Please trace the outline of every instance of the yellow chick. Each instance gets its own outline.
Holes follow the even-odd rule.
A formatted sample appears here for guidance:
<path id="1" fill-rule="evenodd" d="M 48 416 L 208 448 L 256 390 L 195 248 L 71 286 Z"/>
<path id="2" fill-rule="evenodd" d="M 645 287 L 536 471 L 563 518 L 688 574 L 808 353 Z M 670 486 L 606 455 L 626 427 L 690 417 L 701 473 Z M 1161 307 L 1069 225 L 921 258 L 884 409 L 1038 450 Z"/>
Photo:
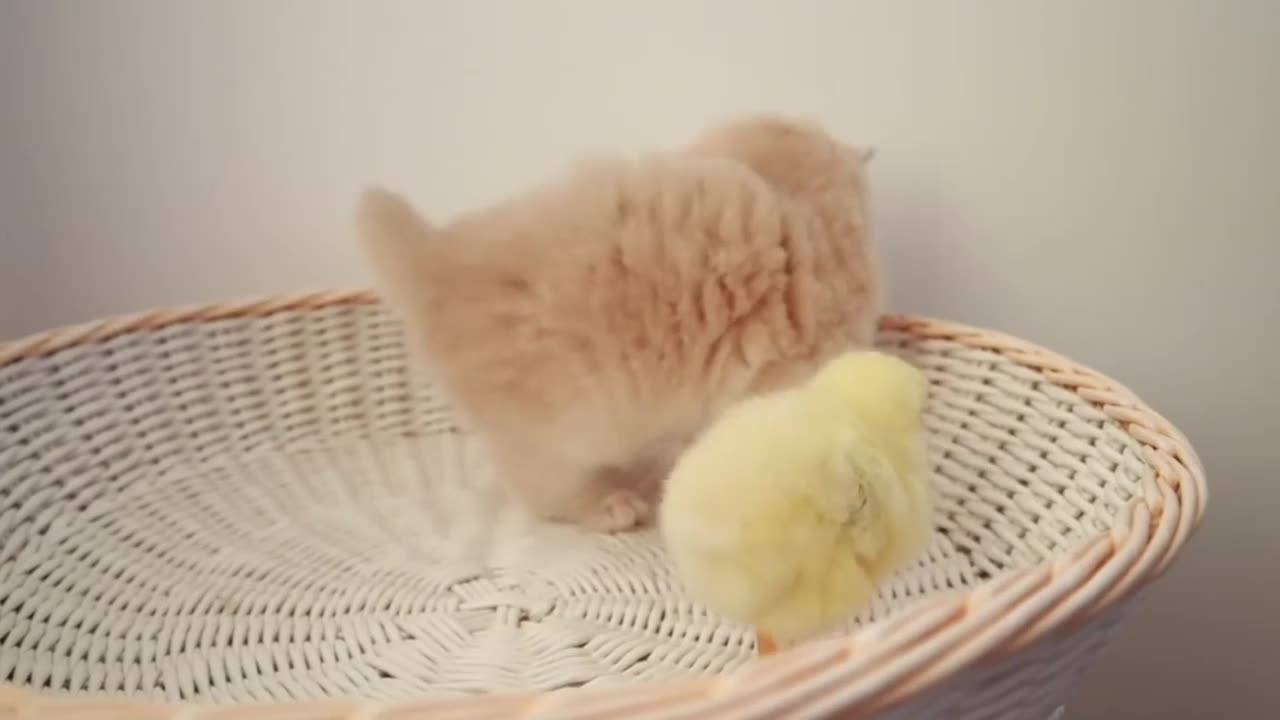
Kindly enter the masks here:
<path id="1" fill-rule="evenodd" d="M 758 652 L 765 654 L 825 632 L 851 619 L 870 602 L 880 580 L 924 550 L 932 524 L 922 417 L 928 383 L 919 369 L 893 356 L 875 351 L 849 352 L 832 360 L 805 385 L 746 400 L 724 412 L 678 460 L 668 479 L 660 512 L 660 528 L 669 553 L 690 592 L 715 611 L 756 628 Z"/>

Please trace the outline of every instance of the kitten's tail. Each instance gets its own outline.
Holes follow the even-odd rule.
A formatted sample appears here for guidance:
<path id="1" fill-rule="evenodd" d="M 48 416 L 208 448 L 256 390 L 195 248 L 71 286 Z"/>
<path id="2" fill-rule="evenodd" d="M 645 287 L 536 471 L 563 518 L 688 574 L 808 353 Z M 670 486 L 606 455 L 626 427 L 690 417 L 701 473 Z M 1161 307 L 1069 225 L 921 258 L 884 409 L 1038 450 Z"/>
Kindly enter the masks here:
<path id="1" fill-rule="evenodd" d="M 373 187 L 366 190 L 358 202 L 355 214 L 356 236 L 366 257 L 384 290 L 394 298 L 404 300 L 411 294 L 422 290 L 424 281 L 429 285 L 434 266 L 431 249 L 435 244 L 435 231 L 427 220 L 401 195 L 379 187 Z"/>

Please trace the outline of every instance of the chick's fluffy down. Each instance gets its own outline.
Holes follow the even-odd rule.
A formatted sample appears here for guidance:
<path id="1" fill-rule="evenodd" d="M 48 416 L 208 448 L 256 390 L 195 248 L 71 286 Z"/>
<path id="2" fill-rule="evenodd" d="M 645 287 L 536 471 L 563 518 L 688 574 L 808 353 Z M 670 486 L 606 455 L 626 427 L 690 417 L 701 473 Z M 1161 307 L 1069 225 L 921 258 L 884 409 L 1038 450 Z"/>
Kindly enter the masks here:
<path id="1" fill-rule="evenodd" d="M 869 603 L 881 579 L 923 548 L 928 532 L 922 440 L 916 419 L 910 419 L 908 436 L 879 438 L 877 427 L 858 417 L 847 399 L 806 387 L 749 400 L 730 410 L 683 456 L 669 478 L 660 521 L 673 561 L 695 597 L 727 617 L 752 625 L 787 643 L 821 633 L 849 619 Z"/>

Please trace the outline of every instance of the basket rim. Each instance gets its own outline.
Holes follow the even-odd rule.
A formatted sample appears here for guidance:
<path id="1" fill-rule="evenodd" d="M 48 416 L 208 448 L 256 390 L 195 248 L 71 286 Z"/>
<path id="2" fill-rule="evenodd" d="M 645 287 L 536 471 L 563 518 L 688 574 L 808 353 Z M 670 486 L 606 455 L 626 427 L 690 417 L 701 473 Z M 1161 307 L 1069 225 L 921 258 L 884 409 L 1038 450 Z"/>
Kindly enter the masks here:
<path id="1" fill-rule="evenodd" d="M 243 719 L 288 716 L 309 709 L 325 712 L 325 717 L 378 718 L 461 712 L 494 713 L 494 717 L 709 717 L 765 717 L 786 710 L 818 715 L 841 707 L 862 715 L 908 699 L 982 657 L 1004 656 L 1034 643 L 1051 633 L 1087 622 L 1163 574 L 1202 522 L 1209 494 L 1202 463 L 1184 435 L 1125 386 L 1092 369 L 1032 343 L 995 331 L 921 316 L 887 315 L 880 317 L 879 329 L 944 340 L 1001 354 L 1094 404 L 1141 446 L 1153 475 L 1127 509 L 1128 521 L 1085 540 L 1069 553 L 968 589 L 945 593 L 845 636 L 802 645 L 771 657 L 750 661 L 727 673 L 642 683 L 607 689 L 576 688 L 537 692 L 505 692 L 474 697 L 383 702 L 339 698 L 317 701 L 290 701 L 229 707 L 93 696 L 61 697 L 0 682 L 0 716 L 74 711 L 78 717 L 129 711 L 150 717 Z M 378 293 L 368 288 L 266 296 L 213 304 L 161 308 L 46 331 L 0 345 L 0 367 L 137 332 L 153 331 L 184 323 L 262 317 L 282 312 L 379 303 Z"/>

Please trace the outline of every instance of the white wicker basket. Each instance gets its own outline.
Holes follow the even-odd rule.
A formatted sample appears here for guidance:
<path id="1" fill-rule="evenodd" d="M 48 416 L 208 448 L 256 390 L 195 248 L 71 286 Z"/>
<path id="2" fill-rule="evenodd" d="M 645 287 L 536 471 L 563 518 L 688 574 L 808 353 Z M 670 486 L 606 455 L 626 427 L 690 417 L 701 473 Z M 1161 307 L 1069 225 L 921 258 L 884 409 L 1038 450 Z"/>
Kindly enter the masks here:
<path id="1" fill-rule="evenodd" d="M 759 662 L 753 658 L 752 634 L 685 600 L 653 532 L 606 537 L 535 523 L 497 501 L 485 463 L 426 383 L 412 376 L 396 325 L 367 293 L 331 293 L 154 313 L 41 335 L 0 349 L 0 683 L 0 718 L 372 719 L 443 718 L 780 718 L 784 717 L 1049 718 L 1108 640 L 1134 593 L 1168 565 L 1199 522 L 1207 498 L 1200 464 L 1180 434 L 1120 386 L 1053 354 L 1007 337 L 923 319 L 886 318 L 883 343 L 925 368 L 933 386 L 927 421 L 940 502 L 936 540 L 926 558 L 891 581 L 855 628 Z"/>

